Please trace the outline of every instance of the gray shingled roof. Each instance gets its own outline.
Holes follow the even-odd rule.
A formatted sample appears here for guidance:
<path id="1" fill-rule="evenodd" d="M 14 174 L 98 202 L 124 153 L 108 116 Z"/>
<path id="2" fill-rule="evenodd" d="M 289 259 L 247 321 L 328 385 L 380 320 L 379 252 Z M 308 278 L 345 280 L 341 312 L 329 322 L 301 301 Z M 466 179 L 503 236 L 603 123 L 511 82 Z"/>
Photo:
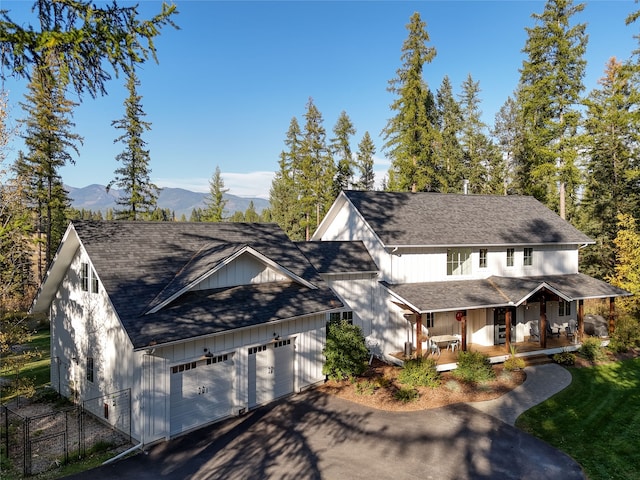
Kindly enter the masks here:
<path id="1" fill-rule="evenodd" d="M 364 245 L 362 241 L 325 241 L 317 242 L 301 242 L 295 243 L 319 273 L 344 273 L 367 272 L 376 272 L 379 270 L 377 266 Z"/>
<path id="2" fill-rule="evenodd" d="M 552 288 L 568 300 L 627 296 L 631 293 L 599 280 L 580 273 L 576 274 L 523 277 L 503 277 L 493 276 L 486 279 L 432 282 L 392 285 L 382 281 L 382 284 L 408 305 L 417 308 L 419 312 L 445 311 L 514 305 L 518 305 L 543 286 Z"/>
<path id="3" fill-rule="evenodd" d="M 578 244 L 593 243 L 593 241 L 532 197 L 510 196 L 470 195 L 430 193 L 343 191 L 346 196 L 386 246 L 400 246 L 499 245 Z"/>
<path id="4" fill-rule="evenodd" d="M 157 222 L 108 222 L 74 221 L 73 225 L 93 264 L 100 280 L 128 334 L 136 348 L 249 326 L 305 314 L 330 310 L 342 305 L 306 258 L 276 224 Z M 156 313 L 144 315 L 151 307 L 156 306 L 244 246 L 248 246 L 294 274 L 317 286 L 318 290 L 292 283 L 284 282 L 268 286 L 256 285 L 185 294 Z"/>

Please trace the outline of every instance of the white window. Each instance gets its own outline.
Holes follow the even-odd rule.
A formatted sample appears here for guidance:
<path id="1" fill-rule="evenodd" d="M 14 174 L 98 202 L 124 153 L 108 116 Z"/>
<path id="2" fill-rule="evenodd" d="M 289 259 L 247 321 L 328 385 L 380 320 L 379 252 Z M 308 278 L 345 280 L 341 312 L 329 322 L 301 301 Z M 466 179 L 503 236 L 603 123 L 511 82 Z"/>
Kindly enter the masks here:
<path id="1" fill-rule="evenodd" d="M 524 248 L 524 254 L 523 265 L 526 266 L 531 266 L 533 263 L 533 248 Z"/>
<path id="2" fill-rule="evenodd" d="M 513 267 L 514 265 L 514 256 L 515 252 L 514 248 L 508 248 L 506 254 L 507 252 L 506 263 L 507 267 Z"/>
<path id="3" fill-rule="evenodd" d="M 81 287 L 82 291 L 88 292 L 90 288 L 91 293 L 98 293 L 98 288 L 99 284 L 97 276 L 94 269 L 89 267 L 89 264 L 82 262 L 81 265 L 80 280 L 81 278 Z"/>
<path id="4" fill-rule="evenodd" d="M 471 249 L 463 248 L 456 249 L 447 249 L 447 275 L 467 275 L 471 274 Z"/>
<path id="5" fill-rule="evenodd" d="M 92 357 L 87 357 L 86 362 L 86 377 L 89 382 L 93 383 L 94 381 L 94 358 Z"/>
<path id="6" fill-rule="evenodd" d="M 479 252 L 479 268 L 487 268 L 487 260 L 488 250 L 486 249 L 480 249 Z"/>
<path id="7" fill-rule="evenodd" d="M 354 323 L 353 322 L 353 312 L 351 311 L 347 311 L 343 312 L 338 312 L 330 313 L 330 316 L 329 321 L 332 322 L 336 322 L 341 320 L 345 320 L 350 324 Z"/>
<path id="8" fill-rule="evenodd" d="M 559 316 L 567 316 L 571 315 L 571 304 L 572 303 L 561 300 L 559 300 Z"/>

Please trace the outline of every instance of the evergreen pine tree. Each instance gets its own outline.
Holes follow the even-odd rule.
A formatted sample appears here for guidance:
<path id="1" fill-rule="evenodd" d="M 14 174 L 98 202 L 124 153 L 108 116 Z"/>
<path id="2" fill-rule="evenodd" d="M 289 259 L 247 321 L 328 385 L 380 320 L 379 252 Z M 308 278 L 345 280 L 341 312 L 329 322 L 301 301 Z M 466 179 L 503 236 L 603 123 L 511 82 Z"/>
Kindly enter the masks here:
<path id="1" fill-rule="evenodd" d="M 206 207 L 202 212 L 202 221 L 209 222 L 222 222 L 224 219 L 224 213 L 227 201 L 223 195 L 229 190 L 225 188 L 224 183 L 219 166 L 216 166 L 215 172 L 209 182 L 209 194 L 205 201 Z"/>
<path id="2" fill-rule="evenodd" d="M 260 217 L 257 213 L 253 201 L 250 201 L 250 202 L 244 214 L 244 221 L 246 222 L 250 222 L 254 223 L 260 221 Z"/>
<path id="3" fill-rule="evenodd" d="M 583 253 L 581 260 L 585 273 L 601 278 L 612 275 L 615 261 L 613 240 L 617 233 L 617 224 L 612 221 L 619 214 L 640 215 L 640 192 L 636 186 L 640 176 L 640 166 L 637 161 L 637 146 L 640 141 L 640 93 L 632 70 L 613 58 L 608 62 L 604 77 L 599 82 L 601 87 L 593 90 L 586 101 L 586 110 L 584 146 L 588 174 L 582 201 L 580 228 L 596 240 L 596 244 Z"/>
<path id="4" fill-rule="evenodd" d="M 326 143 L 326 133 L 324 128 L 322 115 L 310 97 L 305 115 L 305 125 L 300 150 L 300 174 L 295 179 L 295 184 L 299 185 L 300 191 L 299 203 L 302 209 L 302 219 L 306 240 L 310 239 L 311 235 L 334 200 L 332 187 L 335 172 L 335 168 L 332 157 Z"/>
<path id="5" fill-rule="evenodd" d="M 142 136 L 144 132 L 150 130 L 150 123 L 142 119 L 145 115 L 141 103 L 142 97 L 136 92 L 139 84 L 134 68 L 130 67 L 128 74 L 127 88 L 129 95 L 124 102 L 125 114 L 122 119 L 113 121 L 112 126 L 124 132 L 113 142 L 120 142 L 125 145 L 125 150 L 116 156 L 116 160 L 121 162 L 121 166 L 115 170 L 116 177 L 106 186 L 107 192 L 115 185 L 124 193 L 116 199 L 116 203 L 123 208 L 114 211 L 116 219 L 127 220 L 139 220 L 149 216 L 156 208 L 159 188 L 150 181 L 150 153 Z"/>
<path id="6" fill-rule="evenodd" d="M 436 98 L 438 117 L 437 123 L 438 133 L 438 147 L 435 152 L 438 159 L 437 163 L 442 166 L 440 191 L 444 193 L 460 191 L 464 175 L 462 162 L 463 151 L 458 138 L 462 129 L 462 112 L 459 104 L 454 98 L 451 84 L 448 76 L 445 76 L 436 94 Z"/>
<path id="7" fill-rule="evenodd" d="M 575 142 L 580 117 L 579 108 L 586 62 L 584 58 L 587 43 L 586 26 L 583 22 L 571 27 L 570 22 L 573 16 L 584 9 L 584 4 L 573 5 L 573 0 L 547 0 L 543 13 L 532 15 L 537 23 L 535 27 L 527 29 L 528 37 L 523 51 L 527 57 L 523 63 L 518 98 L 525 124 L 524 146 L 518 161 L 519 184 L 523 189 L 523 193 L 531 194 L 558 212 L 563 219 L 573 214 L 580 178 L 577 162 L 579 146 Z"/>
<path id="8" fill-rule="evenodd" d="M 341 190 L 347 190 L 353 185 L 354 163 L 353 155 L 351 150 L 350 141 L 351 136 L 355 135 L 356 130 L 351 120 L 345 111 L 342 111 L 333 131 L 336 137 L 331 139 L 330 148 L 334 156 L 337 160 L 337 171 L 334 183 L 333 196 L 337 197 Z"/>
<path id="9" fill-rule="evenodd" d="M 357 163 L 357 167 L 360 173 L 359 178 L 355 185 L 356 188 L 362 190 L 370 191 L 374 190 L 375 184 L 375 175 L 373 170 L 374 162 L 374 157 L 376 150 L 368 130 L 364 134 L 362 139 L 358 146 L 358 151 L 356 155 Z"/>
<path id="10" fill-rule="evenodd" d="M 434 98 L 423 78 L 423 65 L 429 63 L 435 58 L 436 52 L 435 48 L 426 46 L 429 39 L 425 24 L 417 11 L 412 16 L 407 27 L 409 34 L 403 45 L 401 58 L 403 65 L 398 69 L 396 77 L 389 82 L 388 90 L 397 96 L 390 108 L 397 113 L 389 120 L 382 132 L 385 142 L 384 147 L 392 163 L 389 171 L 387 187 L 391 190 L 410 191 L 436 190 L 440 188 L 439 166 L 435 152 L 436 140 L 436 131 L 434 123 L 436 116 Z"/>
<path id="11" fill-rule="evenodd" d="M 78 143 L 82 143 L 82 138 L 70 130 L 75 126 L 71 119 L 73 108 L 76 104 L 66 98 L 65 86 L 53 53 L 44 58 L 48 63 L 40 64 L 34 71 L 25 96 L 25 103 L 20 103 L 27 116 L 21 121 L 24 126 L 23 136 L 27 150 L 26 155 L 16 161 L 16 171 L 19 178 L 25 181 L 23 192 L 25 196 L 24 202 L 34 213 L 36 220 L 36 230 L 39 242 L 38 278 L 42 278 L 46 268 L 50 263 L 66 228 L 65 209 L 71 205 L 59 173 L 60 169 L 68 163 L 75 163 L 72 153 L 78 154 Z"/>
<path id="12" fill-rule="evenodd" d="M 504 182 L 500 193 L 505 195 L 512 192 L 514 188 L 514 165 L 518 150 L 522 145 L 522 124 L 517 104 L 510 95 L 495 116 L 494 127 L 492 133 L 501 158 L 504 159 Z"/>

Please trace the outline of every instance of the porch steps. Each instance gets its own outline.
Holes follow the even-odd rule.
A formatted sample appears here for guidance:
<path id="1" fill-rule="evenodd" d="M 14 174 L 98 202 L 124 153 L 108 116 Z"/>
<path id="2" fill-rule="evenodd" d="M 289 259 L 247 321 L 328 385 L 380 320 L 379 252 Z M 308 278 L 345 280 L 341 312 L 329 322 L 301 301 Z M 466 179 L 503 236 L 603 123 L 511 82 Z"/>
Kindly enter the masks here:
<path id="1" fill-rule="evenodd" d="M 538 355 L 534 355 L 523 357 L 526 363 L 526 366 L 531 366 L 542 365 L 546 364 L 553 363 L 552 356 L 544 354 L 540 354 Z"/>

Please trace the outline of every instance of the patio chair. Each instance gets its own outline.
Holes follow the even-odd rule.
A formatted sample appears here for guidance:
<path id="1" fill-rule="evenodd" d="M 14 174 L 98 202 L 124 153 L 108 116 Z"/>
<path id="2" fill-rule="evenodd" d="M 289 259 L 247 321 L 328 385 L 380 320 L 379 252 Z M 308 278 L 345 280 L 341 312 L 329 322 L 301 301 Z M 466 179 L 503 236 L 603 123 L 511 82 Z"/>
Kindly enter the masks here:
<path id="1" fill-rule="evenodd" d="M 458 340 L 453 340 L 455 341 L 450 341 L 447 346 L 447 350 L 449 350 L 449 349 L 453 352 L 455 352 L 455 349 L 460 347 L 460 341 Z"/>
<path id="2" fill-rule="evenodd" d="M 539 327 L 537 323 L 536 321 L 536 323 L 532 323 L 530 327 L 530 335 L 529 340 L 532 341 L 540 341 L 540 336 Z"/>
<path id="3" fill-rule="evenodd" d="M 576 336 L 576 320 L 571 319 L 570 321 L 569 319 L 568 325 L 565 329 L 567 339 L 570 339 L 575 340 Z"/>
<path id="4" fill-rule="evenodd" d="M 554 331 L 554 328 L 552 328 L 550 323 L 548 322 L 547 321 L 546 327 L 546 331 L 548 336 L 555 336 L 559 338 L 560 336 L 560 328 L 557 328 L 556 326 L 556 331 Z"/>
<path id="5" fill-rule="evenodd" d="M 427 339 L 425 343 L 426 343 L 426 354 L 429 355 L 431 354 L 436 355 L 439 357 L 441 353 L 439 346 L 434 342 L 429 339 Z"/>

